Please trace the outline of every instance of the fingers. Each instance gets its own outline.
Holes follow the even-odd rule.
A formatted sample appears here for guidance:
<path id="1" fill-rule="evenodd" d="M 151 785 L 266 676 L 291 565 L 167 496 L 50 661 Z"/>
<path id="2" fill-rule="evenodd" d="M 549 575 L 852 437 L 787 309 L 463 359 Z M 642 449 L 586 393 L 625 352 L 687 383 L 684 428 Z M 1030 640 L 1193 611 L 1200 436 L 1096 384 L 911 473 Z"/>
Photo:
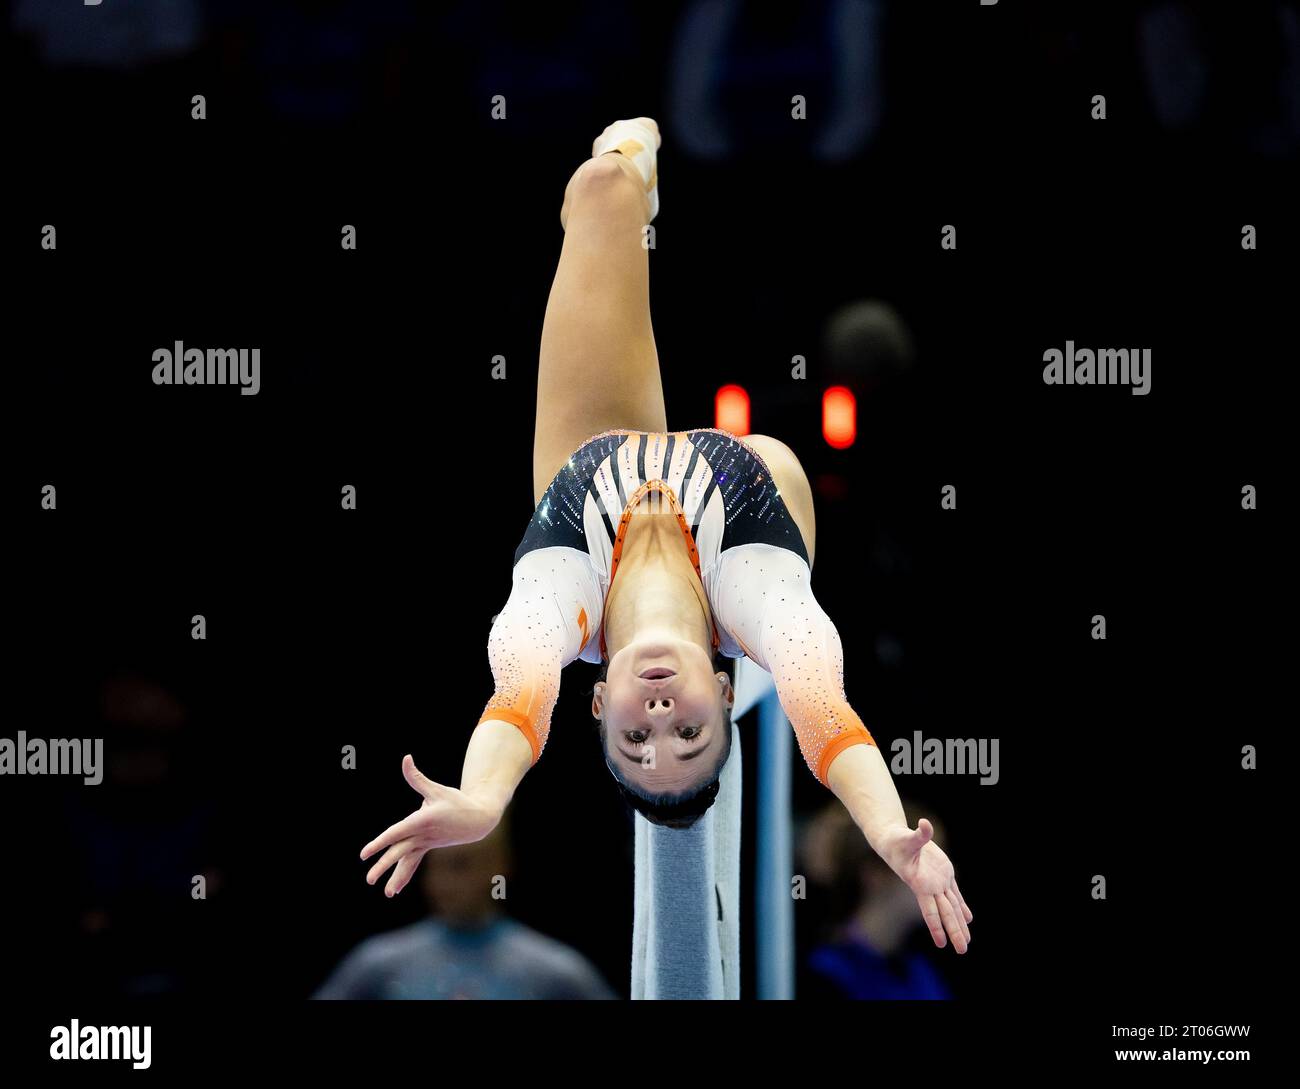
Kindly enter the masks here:
<path id="1" fill-rule="evenodd" d="M 379 851 L 413 835 L 418 830 L 424 810 L 418 810 L 405 819 L 392 825 L 378 837 L 366 845 L 362 850 L 360 857 L 363 861 Z"/>
<path id="2" fill-rule="evenodd" d="M 956 895 L 964 914 L 965 921 L 968 923 L 973 922 L 973 914 L 967 905 L 954 878 L 952 884 L 952 888 Z"/>
<path id="3" fill-rule="evenodd" d="M 953 911 L 954 918 L 961 932 L 964 943 L 968 948 L 971 940 L 970 930 L 963 917 L 964 913 L 958 897 L 950 886 L 945 892 L 945 896 Z"/>
<path id="4" fill-rule="evenodd" d="M 432 799 L 440 789 L 440 785 L 427 777 L 416 768 L 412 756 L 408 754 L 403 758 L 402 767 L 403 774 L 410 786 L 427 799 Z"/>
<path id="5" fill-rule="evenodd" d="M 964 954 L 967 949 L 967 941 L 964 930 L 958 919 L 956 911 L 945 894 L 936 898 L 939 913 L 941 917 L 944 929 L 952 940 L 955 950 L 959 954 Z"/>
<path id="6" fill-rule="evenodd" d="M 933 827 L 928 820 L 922 818 L 918 823 L 917 829 L 908 829 L 903 841 L 905 850 L 911 855 L 917 855 L 933 837 L 934 833 Z"/>
<path id="7" fill-rule="evenodd" d="M 413 838 L 406 838 L 388 848 L 382 857 L 369 871 L 366 878 L 368 884 L 373 885 L 381 875 L 401 857 L 414 843 Z"/>
<path id="8" fill-rule="evenodd" d="M 377 852 L 415 833 L 423 810 L 418 810 L 412 815 L 393 825 L 362 849 L 360 857 L 365 860 Z M 426 799 L 431 800 L 437 797 L 446 788 L 423 775 L 416 767 L 410 754 L 403 757 L 402 770 L 408 784 Z"/>
<path id="9" fill-rule="evenodd" d="M 925 894 L 917 897 L 918 902 L 925 922 L 935 945 L 939 948 L 944 948 L 946 944 L 946 938 L 945 933 L 936 899 L 933 895 Z"/>
<path id="10" fill-rule="evenodd" d="M 425 851 L 418 849 L 413 849 L 403 855 L 385 887 L 385 893 L 390 898 L 398 894 L 406 886 L 422 858 Z"/>
<path id="11" fill-rule="evenodd" d="M 366 879 L 368 884 L 375 884 L 381 875 L 396 863 L 396 867 L 385 887 L 386 895 L 391 898 L 400 892 L 409 881 L 427 848 L 417 847 L 416 834 L 428 820 L 423 804 L 420 809 L 390 827 L 362 848 L 360 858 L 364 861 L 382 850 L 383 854 L 368 871 Z M 407 753 L 402 762 L 403 774 L 409 785 L 427 800 L 434 798 L 444 788 L 422 774 L 415 765 L 411 755 Z"/>
<path id="12" fill-rule="evenodd" d="M 921 819 L 917 829 L 908 829 L 900 840 L 898 849 L 903 852 L 909 857 L 915 859 L 920 855 L 924 847 L 933 837 L 933 828 L 927 820 Z"/>

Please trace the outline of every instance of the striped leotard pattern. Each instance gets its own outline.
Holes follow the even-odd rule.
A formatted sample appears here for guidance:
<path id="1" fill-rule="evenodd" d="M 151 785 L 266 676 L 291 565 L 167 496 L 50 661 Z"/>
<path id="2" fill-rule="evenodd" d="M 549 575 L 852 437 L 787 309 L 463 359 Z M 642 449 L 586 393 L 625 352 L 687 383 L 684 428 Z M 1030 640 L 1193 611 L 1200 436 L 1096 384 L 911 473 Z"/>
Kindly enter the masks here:
<path id="1" fill-rule="evenodd" d="M 489 656 L 496 687 L 480 719 L 513 721 L 529 739 L 536 761 L 545 745 L 562 667 L 577 658 L 599 664 L 604 603 L 615 566 L 617 532 L 630 502 L 650 480 L 673 495 L 684 530 L 683 547 L 696 545 L 702 582 L 714 617 L 719 652 L 732 658 L 746 655 L 771 673 L 809 769 L 824 783 L 831 760 L 850 744 L 875 743 L 844 694 L 842 645 L 833 624 L 812 595 L 806 546 L 761 456 L 738 437 L 719 428 L 663 433 L 610 430 L 586 439 L 554 477 L 535 510 L 515 555 L 512 591 L 489 636 Z"/>

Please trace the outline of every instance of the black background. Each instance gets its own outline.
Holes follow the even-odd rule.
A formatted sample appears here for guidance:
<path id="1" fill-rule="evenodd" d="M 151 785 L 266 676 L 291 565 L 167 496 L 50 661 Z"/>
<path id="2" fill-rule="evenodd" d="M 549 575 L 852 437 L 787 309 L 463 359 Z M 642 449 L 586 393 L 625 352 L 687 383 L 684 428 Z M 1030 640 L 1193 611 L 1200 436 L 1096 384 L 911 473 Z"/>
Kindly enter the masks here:
<path id="1" fill-rule="evenodd" d="M 1277 700 L 1292 609 L 1283 602 L 1284 427 L 1291 425 L 1296 243 L 1294 153 L 1265 158 L 1244 145 L 1230 92 L 1190 135 L 1158 132 L 1131 73 L 1122 17 L 1062 13 L 1086 45 L 1068 65 L 1042 49 L 1042 23 L 1010 4 L 932 15 L 896 8 L 887 80 L 897 101 L 869 155 L 832 167 L 783 148 L 709 164 L 678 155 L 666 131 L 651 294 L 671 428 L 711 426 L 714 389 L 740 381 L 754 397 L 752 428 L 792 444 L 819 490 L 816 591 L 844 639 L 848 695 L 886 751 L 895 736 L 999 737 L 1002 780 L 900 778 L 916 815 L 937 812 L 974 918 L 971 954 L 938 961 L 955 993 L 1003 1047 L 1066 1008 L 1098 1023 L 1246 1020 L 1273 950 L 1291 946 L 1285 899 L 1289 829 L 1267 816 L 1289 714 Z M 142 806 L 204 813 L 221 892 L 178 908 L 134 945 L 175 969 L 182 996 L 224 1009 L 265 1001 L 286 1018 L 357 940 L 420 916 L 414 896 L 391 901 L 364 883 L 359 846 L 415 806 L 398 766 L 407 751 L 430 777 L 456 783 L 467 736 L 492 688 L 485 645 L 529 511 L 537 336 L 560 242 L 559 196 L 594 134 L 612 118 L 656 112 L 666 30 L 650 19 L 627 65 L 592 60 L 590 96 L 560 100 L 505 86 L 511 119 L 493 123 L 477 65 L 496 40 L 486 29 L 416 48 L 401 95 L 327 129 L 262 120 L 255 89 L 212 75 L 208 121 L 190 121 L 188 96 L 206 60 L 138 84 L 77 84 L 21 65 L 10 75 L 10 190 L 5 217 L 11 694 L 6 735 L 91 736 L 97 684 L 122 668 L 160 678 L 192 709 L 185 746 L 163 795 L 143 801 L 99 791 L 91 802 L 127 819 Z M 596 667 L 569 666 L 546 754 L 516 794 L 511 913 L 580 949 L 626 995 L 631 913 L 631 825 L 603 771 L 585 705 Z M 113 972 L 75 926 L 89 847 L 68 821 L 70 788 L 49 779 L 3 782 L 5 991 L 65 1019 L 69 998 L 114 1001 Z M 837 380 L 820 354 L 821 322 L 839 303 L 872 294 L 894 301 L 918 338 L 918 366 L 860 397 L 858 443 L 834 452 L 819 438 L 819 390 Z M 195 346 L 261 346 L 262 392 L 151 385 L 151 352 L 178 339 Z M 1152 348 L 1152 392 L 1043 385 L 1042 352 L 1065 343 Z M 1110 1046 L 1073 1013 L 1060 1023 L 1072 1050 Z M 799 765 L 795 809 L 807 815 L 827 797 Z M 778 81 L 746 106 L 788 116 L 789 93 Z M 906 648 L 902 668 L 886 667 L 872 650 L 882 631 Z M 884 539 L 903 563 L 886 571 L 870 559 Z M 1109 119 L 1089 120 L 1091 94 L 1108 93 Z M 38 509 L 43 484 L 58 485 L 58 512 Z M 341 224 L 358 226 L 358 251 L 338 247 Z M 789 379 L 792 355 L 809 358 L 807 384 Z M 358 487 L 359 510 L 338 509 L 342 484 Z M 58 225 L 58 251 L 40 250 L 42 224 Z M 342 745 L 358 746 L 358 771 L 339 769 Z M 942 485 L 958 486 L 958 510 L 939 510 Z M 207 641 L 189 639 L 191 614 L 207 616 Z M 1107 615 L 1108 640 L 1090 639 L 1092 614 Z M 1242 485 L 1258 487 L 1259 510 L 1241 510 Z M 1244 223 L 1258 228 L 1258 251 L 1240 249 Z M 1259 770 L 1242 771 L 1244 744 L 1259 748 Z M 940 250 L 939 228 L 951 222 L 959 248 Z M 1108 899 L 1091 899 L 1092 875 L 1106 875 Z M 507 381 L 489 377 L 495 354 L 507 357 Z"/>

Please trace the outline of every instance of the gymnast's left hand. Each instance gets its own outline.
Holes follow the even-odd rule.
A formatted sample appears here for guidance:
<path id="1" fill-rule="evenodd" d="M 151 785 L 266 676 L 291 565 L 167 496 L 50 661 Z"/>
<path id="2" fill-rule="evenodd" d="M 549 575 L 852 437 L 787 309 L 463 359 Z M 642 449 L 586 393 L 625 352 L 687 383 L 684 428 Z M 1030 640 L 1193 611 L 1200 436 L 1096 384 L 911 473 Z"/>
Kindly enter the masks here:
<path id="1" fill-rule="evenodd" d="M 950 938 L 957 953 L 965 954 L 970 942 L 969 924 L 974 919 L 956 883 L 954 867 L 943 850 L 933 842 L 934 828 L 927 819 L 921 818 L 915 831 L 904 824 L 893 827 L 883 835 L 878 849 L 881 856 L 913 892 L 935 945 L 942 949 Z"/>

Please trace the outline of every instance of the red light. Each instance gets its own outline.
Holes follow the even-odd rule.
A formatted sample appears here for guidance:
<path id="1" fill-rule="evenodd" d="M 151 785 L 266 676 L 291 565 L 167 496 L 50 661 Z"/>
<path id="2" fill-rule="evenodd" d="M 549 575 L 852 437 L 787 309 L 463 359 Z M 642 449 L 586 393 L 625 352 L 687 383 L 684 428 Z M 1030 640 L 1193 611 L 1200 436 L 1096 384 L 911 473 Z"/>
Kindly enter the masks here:
<path id="1" fill-rule="evenodd" d="M 834 449 L 846 449 L 854 443 L 856 436 L 856 400 L 851 390 L 843 386 L 836 386 L 826 389 L 823 395 L 822 412 L 822 424 L 824 440 Z"/>
<path id="2" fill-rule="evenodd" d="M 731 384 L 719 388 L 715 396 L 715 427 L 742 437 L 750 432 L 750 398 L 745 389 L 739 385 Z"/>

